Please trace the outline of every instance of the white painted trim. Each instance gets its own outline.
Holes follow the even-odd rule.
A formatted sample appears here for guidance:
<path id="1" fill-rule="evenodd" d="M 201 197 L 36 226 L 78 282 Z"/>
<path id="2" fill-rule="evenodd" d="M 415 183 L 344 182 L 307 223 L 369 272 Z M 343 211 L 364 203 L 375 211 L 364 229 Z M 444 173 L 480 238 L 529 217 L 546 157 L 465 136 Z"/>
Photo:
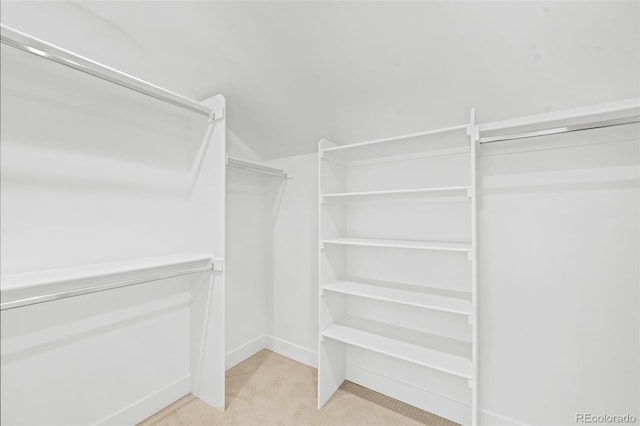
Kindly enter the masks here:
<path id="1" fill-rule="evenodd" d="M 311 350 L 285 340 L 265 334 L 263 334 L 228 352 L 226 356 L 226 368 L 228 369 L 247 359 L 256 353 L 263 349 L 268 349 L 278 354 L 297 361 L 317 369 L 317 352 Z M 525 423 L 514 419 L 485 409 L 479 408 L 479 425 L 484 426 L 529 426 Z M 104 420 L 98 424 L 106 424 Z"/>
<path id="2" fill-rule="evenodd" d="M 230 351 L 226 353 L 225 362 L 226 371 L 255 354 L 261 350 L 267 347 L 267 335 L 263 334 Z"/>
<path id="3" fill-rule="evenodd" d="M 318 355 L 317 352 L 285 340 L 273 336 L 267 335 L 267 343 L 266 348 L 281 355 L 317 369 L 317 359 Z"/>
<path id="4" fill-rule="evenodd" d="M 358 167 L 371 165 L 375 164 L 396 162 L 410 160 L 414 160 L 426 158 L 466 154 L 470 153 L 468 147 L 464 146 L 465 147 L 457 147 L 434 150 L 418 153 L 414 153 L 385 156 L 379 158 L 375 158 L 363 160 L 358 160 L 346 161 L 341 165 L 351 167 Z M 330 159 L 332 157 L 324 157 Z M 337 160 L 333 159 L 331 160 L 335 161 Z"/>
<path id="5" fill-rule="evenodd" d="M 291 342 L 267 334 L 263 334 L 226 353 L 226 368 L 227 370 L 247 359 L 256 353 L 263 349 L 268 349 L 278 354 L 312 367 L 317 369 L 317 352 Z"/>
<path id="6" fill-rule="evenodd" d="M 379 373 L 368 370 L 353 364 L 347 364 L 346 369 L 346 379 L 360 385 L 426 411 L 430 412 L 461 424 L 467 425 L 471 424 L 471 408 L 470 404 L 463 403 L 406 383 Z"/>
<path id="7" fill-rule="evenodd" d="M 640 98 L 630 98 L 612 102 L 594 104 L 576 108 L 566 109 L 545 113 L 523 116 L 511 119 L 483 123 L 479 125 L 479 131 L 484 132 L 545 123 L 580 118 L 588 118 L 602 114 L 627 113 L 631 113 L 640 108 Z"/>
<path id="8" fill-rule="evenodd" d="M 190 375 L 186 376 L 135 402 L 96 422 L 95 425 L 116 425 L 135 424 L 156 413 L 177 400 L 190 392 Z"/>
<path id="9" fill-rule="evenodd" d="M 525 423 L 494 412 L 489 410 L 484 409 L 480 408 L 479 411 L 479 424 L 482 426 L 527 426 L 527 424 Z"/>
<path id="10" fill-rule="evenodd" d="M 327 148 L 323 148 L 320 145 L 320 152 L 325 152 L 356 148 L 379 144 L 380 143 L 391 142 L 399 140 L 410 139 L 425 136 L 433 135 L 460 130 L 466 129 L 469 124 L 462 124 L 464 125 L 459 125 L 431 130 L 391 137 L 355 143 Z"/>

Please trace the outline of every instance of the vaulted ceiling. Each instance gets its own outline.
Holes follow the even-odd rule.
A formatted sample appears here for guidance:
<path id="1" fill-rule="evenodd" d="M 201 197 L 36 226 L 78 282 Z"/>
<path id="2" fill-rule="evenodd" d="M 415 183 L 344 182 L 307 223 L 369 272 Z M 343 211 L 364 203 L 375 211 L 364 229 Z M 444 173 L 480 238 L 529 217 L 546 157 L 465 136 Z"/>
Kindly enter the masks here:
<path id="1" fill-rule="evenodd" d="M 188 1 L 30 2 L 2 2 L 2 23 L 192 98 L 200 100 L 221 92 L 228 100 L 228 127 L 264 159 L 314 152 L 321 136 L 337 142 L 354 142 L 465 122 L 471 107 L 476 107 L 481 122 L 583 105 L 640 96 L 640 10 L 638 2 L 340 2 L 234 2 Z"/>

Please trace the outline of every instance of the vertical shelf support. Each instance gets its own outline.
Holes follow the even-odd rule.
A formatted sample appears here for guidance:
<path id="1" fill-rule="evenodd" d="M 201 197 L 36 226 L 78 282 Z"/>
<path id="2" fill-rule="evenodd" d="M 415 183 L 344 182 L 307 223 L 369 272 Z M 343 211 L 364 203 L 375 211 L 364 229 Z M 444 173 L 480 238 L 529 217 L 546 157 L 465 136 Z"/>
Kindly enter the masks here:
<path id="1" fill-rule="evenodd" d="M 338 146 L 324 139 L 320 141 L 318 158 L 319 172 L 319 305 L 318 408 L 322 408 L 346 378 L 419 407 L 467 425 L 478 425 L 478 399 L 477 300 L 477 236 L 476 223 L 477 211 L 476 152 L 478 133 L 474 109 L 471 109 L 469 122 L 463 125 L 399 137 Z M 446 188 L 450 192 L 454 189 L 457 196 L 464 194 L 465 225 L 471 224 L 470 244 L 465 242 L 463 250 L 471 267 L 468 275 L 454 284 L 471 290 L 471 302 L 463 313 L 467 316 L 468 326 L 464 326 L 464 318 L 442 327 L 443 336 L 452 332 L 454 325 L 456 337 L 464 336 L 465 344 L 471 332 L 471 357 L 451 354 L 444 350 L 432 352 L 428 348 L 406 342 L 402 327 L 411 320 L 401 308 L 393 308 L 392 315 L 371 326 L 373 328 L 387 326 L 396 327 L 397 331 L 366 332 L 358 329 L 361 322 L 376 323 L 364 311 L 373 305 L 360 305 L 376 299 L 382 303 L 393 303 L 395 299 L 383 297 L 369 289 L 363 289 L 341 292 L 331 288 L 340 282 L 340 275 L 357 275 L 367 268 L 355 253 L 353 257 L 344 244 L 378 247 L 390 250 L 412 248 L 421 248 L 416 245 L 382 242 L 364 244 L 368 239 L 349 238 L 346 207 L 336 213 L 328 203 L 323 204 L 323 199 L 345 199 L 358 196 L 401 194 L 416 193 L 413 188 L 397 188 L 358 192 L 359 181 L 373 170 L 349 169 L 365 165 L 428 158 L 440 155 L 461 155 L 451 160 L 462 166 L 464 174 L 455 177 L 457 186 L 469 176 L 469 185 Z M 423 387 L 418 383 L 411 383 L 414 370 L 404 369 L 406 364 L 390 364 L 396 360 L 416 364 L 431 370 L 437 370 L 457 376 L 450 387 L 436 390 L 437 384 Z M 375 371 L 366 369 L 371 351 L 380 355 L 379 362 L 398 367 L 398 378 L 389 376 L 382 378 Z M 454 359 L 461 362 L 460 369 L 438 366 L 438 362 Z M 435 146 L 421 144 L 431 140 L 405 141 L 426 135 L 436 141 Z M 450 250 L 451 247 L 429 247 L 435 250 Z M 397 339 L 382 335 L 386 332 L 393 334 Z M 422 274 L 412 270 L 406 276 Z M 443 134 L 451 131 L 459 132 L 451 136 Z M 360 301 L 351 302 L 351 297 L 358 297 Z M 444 175 L 441 180 L 451 179 L 450 175 Z M 461 256 L 455 260 L 465 262 Z M 341 248 L 335 248 L 337 244 L 343 244 Z M 436 153 L 426 152 L 432 148 Z M 380 279 L 388 278 L 382 273 Z"/>
<path id="2" fill-rule="evenodd" d="M 476 149 L 478 145 L 479 137 L 479 128 L 476 122 L 476 117 L 475 108 L 472 108 L 470 114 L 470 124 L 468 129 L 468 133 L 470 140 L 470 162 L 471 182 L 470 182 L 472 194 L 471 201 L 471 239 L 472 249 L 469 254 L 471 263 L 472 303 L 473 308 L 472 315 L 468 317 L 472 328 L 472 378 L 469 382 L 472 394 L 472 426 L 478 426 L 478 372 L 479 368 L 478 359 L 478 313 L 477 272 L 477 154 Z"/>

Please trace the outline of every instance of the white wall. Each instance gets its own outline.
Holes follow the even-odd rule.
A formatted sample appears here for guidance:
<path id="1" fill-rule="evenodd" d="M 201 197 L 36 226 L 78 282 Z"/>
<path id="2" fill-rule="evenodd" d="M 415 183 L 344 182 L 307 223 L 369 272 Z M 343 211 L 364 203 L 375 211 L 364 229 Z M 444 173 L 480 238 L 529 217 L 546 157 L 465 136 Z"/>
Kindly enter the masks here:
<path id="1" fill-rule="evenodd" d="M 227 167 L 227 260 L 226 264 L 227 356 L 227 369 L 265 347 L 310 365 L 316 365 L 317 337 L 317 233 L 312 231 L 317 228 L 317 156 L 312 154 L 275 160 L 270 165 L 284 169 L 296 177 L 287 180 L 236 168 Z M 260 162 L 260 157 L 241 139 L 230 130 L 228 144 L 229 155 Z"/>
<path id="2" fill-rule="evenodd" d="M 211 156 L 207 155 L 194 183 L 195 158 L 205 133 L 206 119 L 108 83 L 2 45 L 2 177 L 1 246 L 3 274 L 67 267 L 200 250 L 221 257 L 224 247 L 214 228 L 224 217 L 216 210 L 225 200 L 215 195 L 216 172 L 211 170 Z M 203 276 L 167 280 L 2 312 L 2 424 L 53 424 L 133 423 L 147 416 L 190 390 L 190 304 L 192 283 L 202 288 Z M 214 148 L 220 148 L 223 126 L 216 129 Z"/>
<path id="3" fill-rule="evenodd" d="M 271 218 L 273 227 L 267 252 L 271 255 L 272 264 L 270 302 L 268 309 L 268 333 L 271 337 L 271 346 L 277 351 L 314 367 L 317 362 L 318 328 L 318 315 L 317 311 L 318 295 L 318 258 L 317 254 L 318 240 L 317 224 L 318 220 L 318 162 L 316 153 L 269 161 L 270 165 L 284 169 L 295 177 L 286 181 L 272 182 L 269 188 L 268 204 L 265 211 Z"/>
<path id="4" fill-rule="evenodd" d="M 577 412 L 639 415 L 640 345 L 639 291 L 640 273 L 640 220 L 639 201 L 640 154 L 638 128 L 626 127 L 542 139 L 484 146 L 480 154 L 479 245 L 480 343 L 480 403 L 482 424 L 509 424 L 508 418 L 524 424 L 574 424 Z M 269 163 L 294 172 L 297 177 L 287 183 L 279 195 L 273 237 L 273 278 L 270 311 L 270 334 L 312 352 L 317 351 L 317 156 L 307 155 L 274 160 Z"/>
<path id="5" fill-rule="evenodd" d="M 315 152 L 319 138 L 353 141 L 364 140 L 456 124 L 466 119 L 466 111 L 475 105 L 482 121 L 498 120 L 640 95 L 640 8 L 637 1 L 386 1 L 328 2 L 262 1 L 258 2 L 192 1 L 3 1 L 0 5 L 3 23 L 196 99 L 221 91 L 237 111 L 229 117 L 229 125 L 265 159 Z"/>
<path id="6" fill-rule="evenodd" d="M 479 235 L 480 353 L 480 389 L 481 407 L 528 424 L 574 424 L 576 412 L 640 415 L 639 374 L 639 288 L 639 196 L 640 134 L 638 128 L 630 126 L 544 139 L 484 146 L 480 163 Z M 554 143 L 583 144 L 603 140 L 619 142 L 545 150 Z"/>
<path id="7" fill-rule="evenodd" d="M 271 224 L 265 213 L 268 209 L 265 198 L 268 177 L 250 171 L 227 167 L 227 196 L 226 227 L 227 231 L 226 276 L 226 369 L 231 367 L 264 347 L 267 328 L 267 304 L 269 289 L 270 252 L 267 248 L 267 241 L 270 234 Z M 253 161 L 261 160 L 234 132 L 230 131 L 227 146 L 229 155 Z"/>

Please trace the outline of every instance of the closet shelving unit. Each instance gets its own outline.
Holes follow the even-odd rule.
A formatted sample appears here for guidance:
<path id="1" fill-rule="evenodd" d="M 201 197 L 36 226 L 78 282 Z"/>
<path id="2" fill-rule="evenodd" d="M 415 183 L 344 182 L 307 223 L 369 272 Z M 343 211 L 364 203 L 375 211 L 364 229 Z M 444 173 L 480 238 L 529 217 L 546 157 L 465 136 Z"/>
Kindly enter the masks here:
<path id="1" fill-rule="evenodd" d="M 285 170 L 270 166 L 266 164 L 259 162 L 247 160 L 232 156 L 227 154 L 226 159 L 227 167 L 231 167 L 246 170 L 253 172 L 272 176 L 287 179 L 293 178 L 293 176 Z"/>
<path id="2" fill-rule="evenodd" d="M 349 380 L 460 423 L 476 425 L 477 389 L 477 336 L 475 320 L 476 307 L 475 150 L 478 134 L 473 110 L 469 124 L 349 145 L 337 145 L 323 139 L 319 145 L 320 194 L 319 207 L 319 270 L 320 275 L 318 407 L 322 407 L 344 380 Z"/>
<path id="3" fill-rule="evenodd" d="M 191 253 L 181 253 L 177 254 L 131 260 L 95 264 L 30 272 L 2 275 L 3 289 L 1 297 L 0 310 L 10 309 L 72 297 L 141 284 L 175 277 L 214 270 L 222 270 L 222 259 L 213 259 L 207 255 Z"/>
<path id="4" fill-rule="evenodd" d="M 8 310 L 176 277 L 202 273 L 208 278 L 205 285 L 192 285 L 190 299 L 190 358 L 188 385 L 191 392 L 209 405 L 225 409 L 224 331 L 224 262 L 225 184 L 224 159 L 226 140 L 225 98 L 219 94 L 200 102 L 188 98 L 7 26 L 0 23 L 0 43 L 26 53 L 88 75 L 108 83 L 207 118 L 207 127 L 192 166 L 189 192 L 191 225 L 198 230 L 197 235 L 189 244 L 198 253 L 177 253 L 154 257 L 141 257 L 122 261 L 80 265 L 12 274 L 1 274 L 2 288 L 0 311 Z M 134 423 L 140 419 L 144 402 L 140 399 L 118 412 L 118 423 Z M 157 399 L 164 392 L 175 392 L 173 383 L 154 394 Z"/>

